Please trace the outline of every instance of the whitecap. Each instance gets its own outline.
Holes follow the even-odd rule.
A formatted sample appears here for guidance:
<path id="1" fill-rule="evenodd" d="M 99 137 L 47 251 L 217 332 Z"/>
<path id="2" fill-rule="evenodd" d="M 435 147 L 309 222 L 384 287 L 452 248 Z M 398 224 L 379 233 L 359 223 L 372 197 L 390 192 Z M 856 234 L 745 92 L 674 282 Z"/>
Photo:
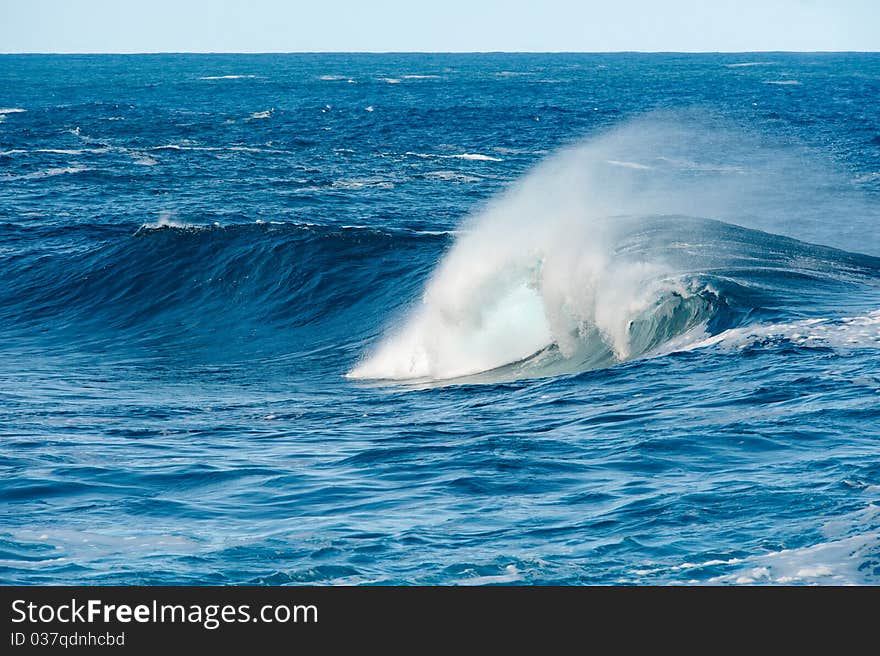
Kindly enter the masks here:
<path id="1" fill-rule="evenodd" d="M 158 162 L 156 159 L 145 154 L 133 154 L 133 162 L 135 165 L 146 166 L 154 166 L 158 164 Z"/>
<path id="2" fill-rule="evenodd" d="M 92 170 L 88 167 L 80 166 L 69 166 L 67 167 L 57 167 L 18 176 L 10 176 L 14 179 L 26 180 L 29 179 L 37 179 L 67 174 L 74 174 Z"/>
<path id="3" fill-rule="evenodd" d="M 394 183 L 386 179 L 380 178 L 355 178 L 353 179 L 342 179 L 334 181 L 331 186 L 336 189 L 355 190 L 366 188 L 377 188 L 390 189 L 395 187 Z"/>
<path id="4" fill-rule="evenodd" d="M 479 182 L 482 178 L 453 171 L 442 170 L 425 173 L 425 177 L 459 183 Z"/>
<path id="5" fill-rule="evenodd" d="M 270 108 L 270 109 L 262 111 L 252 113 L 249 118 L 252 119 L 266 119 L 271 117 L 275 111 L 274 108 Z"/>
<path id="6" fill-rule="evenodd" d="M 201 80 L 223 80 L 246 79 L 254 79 L 258 76 L 254 75 L 218 75 L 216 76 L 205 76 L 198 78 Z"/>
<path id="7" fill-rule="evenodd" d="M 47 148 L 43 149 L 35 149 L 34 152 L 50 154 L 80 155 L 84 152 L 82 149 L 56 149 Z M 91 152 L 103 152 L 101 151 L 88 151 Z"/>
<path id="8" fill-rule="evenodd" d="M 774 62 L 758 61 L 754 62 L 743 62 L 726 64 L 725 66 L 728 68 L 755 67 L 758 66 L 769 66 L 774 65 Z"/>
<path id="9" fill-rule="evenodd" d="M 764 84 L 772 85 L 785 86 L 789 86 L 800 85 L 801 83 L 800 81 L 791 79 L 784 80 L 765 80 Z"/>
<path id="10" fill-rule="evenodd" d="M 159 213 L 157 221 L 150 223 L 144 223 L 136 232 L 169 229 L 194 230 L 203 230 L 211 227 L 210 225 L 202 224 L 191 224 L 174 219 L 178 213 L 172 210 L 164 210 Z M 220 225 L 215 222 L 214 227 Z"/>
<path id="11" fill-rule="evenodd" d="M 402 80 L 398 78 L 394 78 L 386 77 L 384 78 L 379 78 L 379 80 L 385 82 L 389 84 L 399 84 Z"/>
<path id="12" fill-rule="evenodd" d="M 499 162 L 504 160 L 499 158 L 477 153 L 445 154 L 417 153 L 419 152 L 408 151 L 404 154 L 411 157 L 428 158 L 451 159 L 460 159 L 474 161 L 490 161 Z"/>
<path id="13" fill-rule="evenodd" d="M 220 151 L 225 149 L 221 147 L 197 146 L 171 143 L 152 147 L 149 150 L 158 150 L 160 151 L 164 150 L 187 151 Z"/>
<path id="14" fill-rule="evenodd" d="M 441 155 L 441 157 L 478 161 L 488 161 L 499 162 L 504 161 L 500 158 L 494 157 L 487 155 L 475 153 L 462 153 L 464 154 L 446 155 Z"/>

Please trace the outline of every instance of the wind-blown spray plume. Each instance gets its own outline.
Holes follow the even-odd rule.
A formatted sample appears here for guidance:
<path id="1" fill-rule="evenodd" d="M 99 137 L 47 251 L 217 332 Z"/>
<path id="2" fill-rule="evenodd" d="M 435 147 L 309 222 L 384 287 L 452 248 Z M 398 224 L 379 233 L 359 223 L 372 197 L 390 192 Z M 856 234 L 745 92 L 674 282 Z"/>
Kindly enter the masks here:
<path id="1" fill-rule="evenodd" d="M 715 330 L 727 328 L 734 317 L 713 273 L 743 252 L 727 253 L 733 227 L 701 216 L 783 232 L 793 216 L 802 232 L 825 227 L 815 189 L 818 169 L 806 170 L 794 152 L 768 148 L 733 132 L 654 118 L 637 121 L 584 144 L 571 147 L 540 164 L 521 181 L 467 221 L 460 236 L 429 279 L 421 299 L 375 349 L 347 375 L 353 378 L 408 380 L 445 380 L 489 372 L 492 380 L 561 373 L 601 367 L 640 356 L 692 330 L 704 339 L 709 322 L 724 310 L 726 323 L 717 323 Z M 748 243 L 762 240 L 737 234 Z"/>

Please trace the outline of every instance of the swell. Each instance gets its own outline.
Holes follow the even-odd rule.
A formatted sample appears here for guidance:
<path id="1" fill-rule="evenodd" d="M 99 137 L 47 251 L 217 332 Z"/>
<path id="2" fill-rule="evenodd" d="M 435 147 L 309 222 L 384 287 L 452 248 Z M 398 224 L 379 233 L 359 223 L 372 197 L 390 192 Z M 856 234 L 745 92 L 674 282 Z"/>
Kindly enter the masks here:
<path id="1" fill-rule="evenodd" d="M 209 348 L 208 357 L 274 357 L 329 348 L 350 362 L 382 336 L 406 326 L 406 319 L 425 302 L 422 291 L 432 269 L 449 254 L 452 238 L 447 234 L 280 223 L 215 226 L 144 226 L 139 229 L 95 224 L 26 228 L 13 224 L 0 224 L 0 282 L 6 294 L 0 308 L 0 328 L 5 336 L 47 351 L 96 347 L 106 351 L 142 346 L 173 355 Z M 837 250 L 706 219 L 666 215 L 662 217 L 616 217 L 608 230 L 615 247 L 601 260 L 604 273 L 592 282 L 614 282 L 608 307 L 629 303 L 633 310 L 612 318 L 600 316 L 561 317 L 576 298 L 536 298 L 528 284 L 505 273 L 499 286 L 486 285 L 472 300 L 480 312 L 490 308 L 490 317 L 457 317 L 447 350 L 454 362 L 449 371 L 393 370 L 398 364 L 378 361 L 385 370 L 369 370 L 369 357 L 356 364 L 351 377 L 406 380 L 455 379 L 468 375 L 475 382 L 578 372 L 649 354 L 693 331 L 697 340 L 756 322 L 786 321 L 865 307 L 864 292 L 878 287 L 879 258 Z M 413 348 L 391 338 L 396 357 L 413 363 Z M 576 275 L 575 261 L 564 259 L 559 263 L 575 267 L 557 272 L 564 280 Z M 481 336 L 477 327 L 495 321 L 498 330 Z M 555 338 L 542 333 L 554 311 Z M 636 275 L 627 283 L 626 267 L 635 262 Z M 644 266 L 645 262 L 663 262 L 662 268 Z M 545 257 L 543 274 L 553 276 Z M 456 288 L 456 302 L 468 296 Z"/>
<path id="2" fill-rule="evenodd" d="M 280 353 L 324 343 L 349 343 L 369 335 L 370 314 L 395 307 L 416 290 L 448 240 L 447 235 L 359 228 L 342 228 L 288 223 L 215 226 L 143 226 L 138 230 L 98 225 L 48 226 L 32 232 L 10 224 L 0 226 L 0 245 L 7 251 L 0 261 L 0 282 L 6 293 L 0 309 L 0 328 L 5 334 L 38 341 L 41 348 L 76 348 L 90 343 L 113 347 L 124 344 L 216 345 L 230 352 L 237 344 Z"/>

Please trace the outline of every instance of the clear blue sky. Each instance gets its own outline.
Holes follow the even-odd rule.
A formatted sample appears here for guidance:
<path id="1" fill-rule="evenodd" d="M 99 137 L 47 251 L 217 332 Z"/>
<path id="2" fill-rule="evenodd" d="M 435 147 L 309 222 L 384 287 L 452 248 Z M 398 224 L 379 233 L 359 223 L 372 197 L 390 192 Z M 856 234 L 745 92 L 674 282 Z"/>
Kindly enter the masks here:
<path id="1" fill-rule="evenodd" d="M 316 51 L 619 51 L 880 50 L 880 0 L 548 0 L 226 0 L 0 0 L 0 52 L 279 52 Z"/>

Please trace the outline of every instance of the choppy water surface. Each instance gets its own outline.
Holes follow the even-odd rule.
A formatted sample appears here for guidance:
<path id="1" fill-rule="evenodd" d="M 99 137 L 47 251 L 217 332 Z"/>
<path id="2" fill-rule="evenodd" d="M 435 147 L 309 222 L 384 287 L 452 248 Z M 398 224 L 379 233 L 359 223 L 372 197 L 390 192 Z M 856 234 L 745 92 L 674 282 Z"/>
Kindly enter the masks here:
<path id="1" fill-rule="evenodd" d="M 878 583 L 880 567 L 880 56 L 868 54 L 760 55 L 410 55 L 0 56 L 0 579 L 6 583 Z"/>

